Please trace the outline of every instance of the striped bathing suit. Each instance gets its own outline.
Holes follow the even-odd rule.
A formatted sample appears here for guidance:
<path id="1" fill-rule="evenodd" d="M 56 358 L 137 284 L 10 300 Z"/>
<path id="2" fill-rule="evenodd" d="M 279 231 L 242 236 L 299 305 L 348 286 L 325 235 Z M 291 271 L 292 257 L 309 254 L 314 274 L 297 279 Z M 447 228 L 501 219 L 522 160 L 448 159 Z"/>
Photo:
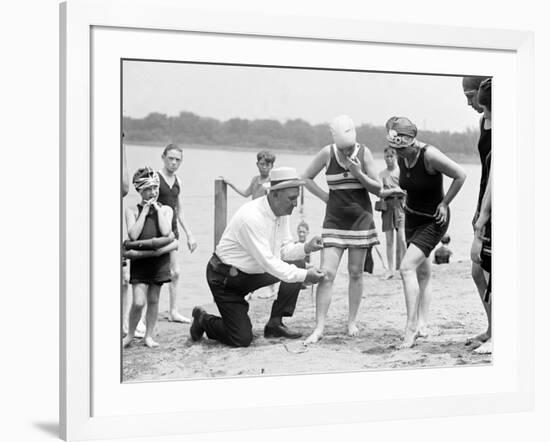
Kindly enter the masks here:
<path id="1" fill-rule="evenodd" d="M 365 248 L 379 244 L 374 221 L 369 193 L 363 186 L 339 161 L 336 150 L 336 145 L 332 144 L 330 158 L 326 166 L 326 177 L 329 189 L 329 194 L 323 226 L 322 235 L 325 247 L 352 248 Z M 365 146 L 357 144 L 356 149 L 357 157 L 364 168 L 363 159 Z"/>

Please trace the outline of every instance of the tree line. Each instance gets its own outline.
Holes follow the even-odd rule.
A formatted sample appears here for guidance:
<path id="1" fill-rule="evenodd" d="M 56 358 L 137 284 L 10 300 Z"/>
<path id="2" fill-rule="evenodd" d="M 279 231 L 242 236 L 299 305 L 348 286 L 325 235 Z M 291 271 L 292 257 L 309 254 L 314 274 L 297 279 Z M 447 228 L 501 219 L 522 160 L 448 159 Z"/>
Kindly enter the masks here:
<path id="1" fill-rule="evenodd" d="M 301 119 L 291 119 L 283 123 L 272 119 L 259 119 L 251 120 L 234 118 L 224 121 L 200 116 L 190 112 L 180 112 L 179 116 L 169 116 L 159 113 L 152 113 L 141 119 L 123 117 L 123 129 L 126 141 L 130 143 L 149 144 L 165 144 L 172 143 L 243 147 L 273 150 L 281 149 L 302 152 L 317 151 L 320 147 L 332 142 L 328 124 L 313 125 Z M 471 155 L 475 152 L 479 135 L 477 130 L 469 129 L 463 132 L 432 131 L 419 130 L 418 139 L 434 145 L 448 153 Z M 387 144 L 385 138 L 386 132 L 385 127 L 363 124 L 356 128 L 358 141 L 366 144 L 374 151 L 382 151 Z"/>

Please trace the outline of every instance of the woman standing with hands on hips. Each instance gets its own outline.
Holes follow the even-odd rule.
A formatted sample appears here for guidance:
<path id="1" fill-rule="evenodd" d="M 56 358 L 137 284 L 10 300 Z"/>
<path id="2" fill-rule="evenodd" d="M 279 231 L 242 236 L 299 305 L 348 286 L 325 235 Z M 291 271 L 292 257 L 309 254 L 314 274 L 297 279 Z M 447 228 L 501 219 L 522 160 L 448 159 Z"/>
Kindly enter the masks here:
<path id="1" fill-rule="evenodd" d="M 334 143 L 323 148 L 316 156 L 305 172 L 303 177 L 306 181 L 306 187 L 315 195 L 327 203 L 322 233 L 324 248 L 321 253 L 321 267 L 325 272 L 325 277 L 318 285 L 316 299 L 316 327 L 312 334 L 306 339 L 305 344 L 314 344 L 322 338 L 327 314 L 331 299 L 333 283 L 344 251 L 348 249 L 349 303 L 348 336 L 356 336 L 359 331 L 356 324 L 357 315 L 363 291 L 363 269 L 368 247 L 379 243 L 376 232 L 369 192 L 378 194 L 381 188 L 374 165 L 372 154 L 367 147 L 356 142 L 355 125 L 349 116 L 342 115 L 335 118 L 330 124 L 330 128 Z M 329 194 L 322 189 L 312 180 L 326 167 L 326 177 L 329 189 Z"/>
<path id="2" fill-rule="evenodd" d="M 409 348 L 414 345 L 417 337 L 427 335 L 427 322 L 431 296 L 430 284 L 431 276 L 431 265 L 429 256 L 448 229 L 450 218 L 450 204 L 461 188 L 466 178 L 464 170 L 435 147 L 417 140 L 417 127 L 406 117 L 391 117 L 386 124 L 388 132 L 387 138 L 389 145 L 396 150 L 400 172 L 399 186 L 407 192 L 405 207 L 405 232 L 407 248 L 400 267 L 406 303 L 407 319 L 404 338 L 400 348 Z M 443 187 L 443 175 L 453 180 L 446 194 Z"/>

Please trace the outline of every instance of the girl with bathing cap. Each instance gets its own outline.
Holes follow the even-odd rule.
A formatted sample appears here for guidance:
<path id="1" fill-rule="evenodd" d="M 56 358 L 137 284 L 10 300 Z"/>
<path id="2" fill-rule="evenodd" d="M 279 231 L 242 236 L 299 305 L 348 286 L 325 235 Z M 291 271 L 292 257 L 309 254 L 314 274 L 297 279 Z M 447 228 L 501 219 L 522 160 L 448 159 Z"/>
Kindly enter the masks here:
<path id="1" fill-rule="evenodd" d="M 356 142 L 355 126 L 350 117 L 343 115 L 332 120 L 330 128 L 334 143 L 323 148 L 315 157 L 302 176 L 306 181 L 306 187 L 315 195 L 327 203 L 322 235 L 324 247 L 321 253 L 321 266 L 325 273 L 325 277 L 318 285 L 316 299 L 316 326 L 314 331 L 305 341 L 306 345 L 315 343 L 322 338 L 327 314 L 331 299 L 333 283 L 344 251 L 348 249 L 349 303 L 348 336 L 356 336 L 358 332 L 356 321 L 363 290 L 363 268 L 368 247 L 379 243 L 375 228 L 369 192 L 378 194 L 381 188 L 374 165 L 372 154 L 367 147 Z M 329 193 L 322 190 L 313 180 L 326 167 L 326 177 L 329 188 Z"/>
<path id="2" fill-rule="evenodd" d="M 449 205 L 461 188 L 466 178 L 464 170 L 435 147 L 417 140 L 417 128 L 409 119 L 402 117 L 391 117 L 386 124 L 387 138 L 390 146 L 396 150 L 400 171 L 399 186 L 407 192 L 405 207 L 405 233 L 407 248 L 400 267 L 406 303 L 407 317 L 404 338 L 400 348 L 409 348 L 414 345 L 417 337 L 427 335 L 427 323 L 431 294 L 430 287 L 431 271 L 430 254 L 446 232 L 450 221 Z M 446 194 L 443 186 L 443 174 L 453 180 Z"/>
<path id="3" fill-rule="evenodd" d="M 169 251 L 177 249 L 177 241 L 172 241 L 172 248 L 163 248 L 163 255 L 133 260 L 130 267 L 130 280 L 133 292 L 133 300 L 129 317 L 129 330 L 123 341 L 123 347 L 129 346 L 134 337 L 137 324 L 140 319 L 143 308 L 147 303 L 146 320 L 145 345 L 149 347 L 155 347 L 159 345 L 154 341 L 153 336 L 158 314 L 158 303 L 160 291 L 162 284 L 171 281 L 170 268 L 170 258 Z M 141 198 L 141 202 L 135 207 L 126 208 L 125 215 L 129 239 L 132 241 L 171 236 L 173 213 L 172 209 L 157 202 L 159 191 L 159 178 L 158 173 L 148 167 L 139 169 L 134 175 L 133 183 Z"/>

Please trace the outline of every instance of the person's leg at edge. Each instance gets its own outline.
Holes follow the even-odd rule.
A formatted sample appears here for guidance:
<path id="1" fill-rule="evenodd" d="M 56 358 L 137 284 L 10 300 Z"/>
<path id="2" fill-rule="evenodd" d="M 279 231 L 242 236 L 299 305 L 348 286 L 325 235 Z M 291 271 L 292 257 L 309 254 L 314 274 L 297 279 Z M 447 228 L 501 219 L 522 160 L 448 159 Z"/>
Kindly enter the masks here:
<path id="1" fill-rule="evenodd" d="M 480 346 L 473 350 L 474 353 L 479 354 L 492 354 L 492 339 L 490 331 L 491 331 L 491 312 L 492 308 L 491 301 L 492 297 L 491 288 L 491 284 L 492 283 L 488 282 L 487 287 L 487 291 L 483 299 L 484 304 L 488 305 L 488 309 L 487 314 L 489 325 L 489 335 L 488 339 L 480 345 Z M 486 281 L 490 281 L 490 273 L 485 271 L 484 270 L 484 274 Z M 486 300 L 484 299 L 489 298 Z"/>
<path id="2" fill-rule="evenodd" d="M 386 272 L 382 278 L 386 280 L 392 278 L 394 274 L 396 267 L 394 267 L 394 229 L 385 232 L 386 244 L 386 254 L 387 258 L 388 268 Z"/>
<path id="3" fill-rule="evenodd" d="M 429 314 L 429 309 L 432 297 L 431 286 L 431 263 L 428 257 L 420 263 L 416 270 L 419 289 L 417 300 L 417 336 L 428 337 L 428 331 L 427 326 Z"/>
<path id="4" fill-rule="evenodd" d="M 401 263 L 400 272 L 402 280 L 406 306 L 407 318 L 405 329 L 404 339 L 399 348 L 409 348 L 413 346 L 417 337 L 417 299 L 419 291 L 419 286 L 417 278 L 416 269 L 426 258 L 423 252 L 415 244 L 410 244 Z"/>
<path id="5" fill-rule="evenodd" d="M 364 263 L 367 252 L 367 248 L 348 248 L 348 264 L 349 284 L 348 289 L 349 307 L 348 330 L 348 335 L 353 337 L 358 335 L 359 331 L 357 324 L 357 316 L 363 293 L 363 271 Z"/>
<path id="6" fill-rule="evenodd" d="M 147 295 L 146 329 L 146 333 L 144 338 L 144 342 L 146 346 L 150 348 L 157 347 L 159 344 L 153 339 L 158 316 L 159 304 L 158 305 L 161 285 L 157 284 L 150 284 L 148 288 Z"/>
<path id="7" fill-rule="evenodd" d="M 480 342 L 484 342 L 491 338 L 491 326 L 492 322 L 491 313 L 491 302 L 485 302 L 484 300 L 487 289 L 487 279 L 483 270 L 479 264 L 473 262 L 471 272 L 472 278 L 475 284 L 488 320 L 488 325 L 487 329 L 483 332 L 469 339 L 468 339 L 467 343 L 470 344 L 476 341 Z"/>
<path id="8" fill-rule="evenodd" d="M 325 272 L 325 276 L 317 286 L 316 295 L 316 326 L 313 332 L 304 342 L 305 345 L 317 343 L 322 338 L 326 319 L 331 300 L 333 284 L 339 264 L 343 254 L 344 249 L 333 247 L 327 247 L 322 250 L 321 255 L 321 269 Z"/>
<path id="9" fill-rule="evenodd" d="M 144 307 L 147 302 L 147 289 L 148 285 L 144 283 L 136 283 L 132 285 L 132 289 L 133 295 L 132 304 L 129 315 L 129 326 L 128 333 L 123 340 L 123 347 L 127 347 L 132 341 L 135 336 L 136 327 L 141 317 L 142 311 Z"/>
<path id="10" fill-rule="evenodd" d="M 121 292 L 122 314 L 122 329 L 123 335 L 127 335 L 129 327 L 129 316 L 132 303 L 129 294 L 129 276 L 128 265 L 122 266 L 122 277 Z"/>
<path id="11" fill-rule="evenodd" d="M 177 289 L 180 273 L 180 269 L 177 257 L 177 250 L 170 252 L 170 261 L 171 281 L 169 284 L 169 312 L 168 317 L 169 321 L 176 322 L 185 323 L 189 323 L 192 321 L 190 319 L 180 314 L 177 309 Z"/>

